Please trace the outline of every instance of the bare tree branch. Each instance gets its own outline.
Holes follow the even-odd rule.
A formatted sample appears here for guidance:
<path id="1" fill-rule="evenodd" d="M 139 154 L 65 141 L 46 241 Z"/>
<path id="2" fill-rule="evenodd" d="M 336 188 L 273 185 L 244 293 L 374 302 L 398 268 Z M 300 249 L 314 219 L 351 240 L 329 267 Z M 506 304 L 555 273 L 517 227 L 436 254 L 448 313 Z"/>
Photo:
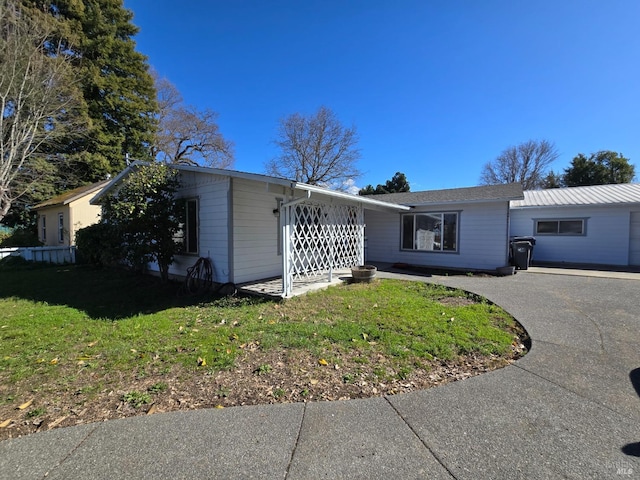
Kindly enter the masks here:
<path id="1" fill-rule="evenodd" d="M 44 17 L 36 19 L 25 14 L 20 8 L 19 3 L 13 0 L 0 0 L 0 110 L 2 114 L 0 118 L 0 220 L 6 215 L 13 202 L 27 191 L 29 185 L 38 179 L 28 177 L 39 169 L 30 169 L 30 164 L 46 152 L 54 151 L 56 142 L 80 132 L 82 126 L 75 122 L 80 105 L 79 92 L 71 70 L 71 64 L 61 45 L 51 45 L 49 39 L 53 30 Z"/>
<path id="2" fill-rule="evenodd" d="M 280 120 L 277 138 L 274 142 L 280 149 L 280 155 L 264 164 L 268 174 L 310 184 L 325 186 L 341 190 L 346 180 L 358 178 L 362 173 L 355 167 L 361 153 L 357 147 L 358 137 L 355 126 L 346 129 L 331 110 L 323 106 L 314 114 L 306 117 L 296 112 Z"/>
<path id="3" fill-rule="evenodd" d="M 153 157 L 166 163 L 183 163 L 196 165 L 203 164 L 207 166 L 219 168 L 230 168 L 234 162 L 233 143 L 225 139 L 220 132 L 217 122 L 217 113 L 207 109 L 199 110 L 192 106 L 184 106 L 182 97 L 175 86 L 166 79 L 154 74 L 159 106 L 158 126 L 155 142 L 152 148 Z"/>
<path id="4" fill-rule="evenodd" d="M 559 155 L 554 144 L 546 140 L 537 141 L 531 139 L 516 146 L 511 146 L 506 149 L 493 161 L 485 164 L 482 171 L 480 180 L 481 184 L 488 184 L 521 183 L 525 190 L 539 189 L 544 187 L 547 172 L 552 163 L 557 159 Z"/>

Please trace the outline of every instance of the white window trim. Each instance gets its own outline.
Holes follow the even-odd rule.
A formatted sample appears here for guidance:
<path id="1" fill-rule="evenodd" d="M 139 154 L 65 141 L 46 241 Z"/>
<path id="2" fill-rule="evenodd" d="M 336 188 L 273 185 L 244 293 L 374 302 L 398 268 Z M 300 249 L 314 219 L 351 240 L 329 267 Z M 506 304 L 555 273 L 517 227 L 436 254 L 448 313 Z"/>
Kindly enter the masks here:
<path id="1" fill-rule="evenodd" d="M 58 213 L 58 242 L 60 243 L 64 243 L 64 214 L 62 213 Z"/>
<path id="2" fill-rule="evenodd" d="M 461 211 L 446 211 L 421 211 L 401 214 L 400 229 L 400 250 L 406 252 L 432 253 L 439 254 L 458 254 L 460 250 L 459 238 L 460 240 L 460 217 Z M 415 215 L 441 215 L 442 221 L 444 221 L 444 215 L 448 215 L 450 214 L 456 216 L 456 228 L 455 249 L 447 250 L 442 249 L 434 250 L 416 249 Z M 408 216 L 414 217 L 413 227 L 412 242 L 414 248 L 404 248 L 404 218 Z"/>
<path id="3" fill-rule="evenodd" d="M 200 250 L 199 247 L 199 242 L 200 234 L 199 229 L 200 225 L 199 212 L 199 200 L 196 196 L 191 198 L 185 198 L 185 220 L 184 243 L 184 249 L 183 253 L 187 255 L 198 255 Z M 189 242 L 189 232 L 191 232 L 193 227 L 190 226 L 188 213 L 189 209 L 188 205 L 192 202 L 195 204 L 195 251 L 189 251 L 189 247 L 191 246 Z"/>
<path id="4" fill-rule="evenodd" d="M 539 236 L 586 236 L 587 232 L 587 221 L 589 217 L 568 217 L 564 218 L 534 218 L 534 235 Z M 576 222 L 578 221 L 582 222 L 582 229 L 581 233 L 560 233 L 560 222 Z M 557 227 L 556 232 L 538 232 L 538 226 L 539 222 L 557 222 Z"/>

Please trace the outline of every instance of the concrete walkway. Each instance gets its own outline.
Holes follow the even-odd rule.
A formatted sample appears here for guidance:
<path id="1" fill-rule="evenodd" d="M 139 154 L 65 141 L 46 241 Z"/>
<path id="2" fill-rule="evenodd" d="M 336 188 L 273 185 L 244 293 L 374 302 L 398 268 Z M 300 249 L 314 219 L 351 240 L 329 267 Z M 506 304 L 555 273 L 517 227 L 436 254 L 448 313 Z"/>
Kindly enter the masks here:
<path id="1" fill-rule="evenodd" d="M 161 414 L 54 430 L 0 443 L 0 479 L 236 478 L 295 479 L 341 478 L 515 479 L 584 478 L 603 479 L 640 478 L 640 275 L 623 278 L 605 278 L 594 276 L 553 275 L 530 270 L 510 277 L 425 277 L 380 272 L 386 276 L 432 281 L 473 291 L 508 309 L 525 327 L 533 339 L 532 352 L 512 366 L 459 382 L 410 394 L 353 401 L 246 407 Z"/>

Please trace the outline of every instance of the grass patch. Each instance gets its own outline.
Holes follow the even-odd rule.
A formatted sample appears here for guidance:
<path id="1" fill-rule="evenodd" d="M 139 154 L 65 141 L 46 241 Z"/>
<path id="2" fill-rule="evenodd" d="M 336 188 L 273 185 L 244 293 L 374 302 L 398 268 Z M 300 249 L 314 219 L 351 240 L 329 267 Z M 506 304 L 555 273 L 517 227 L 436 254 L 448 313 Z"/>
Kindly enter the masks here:
<path id="1" fill-rule="evenodd" d="M 0 406 L 22 401 L 26 390 L 84 398 L 119 390 L 122 401 L 138 408 L 185 378 L 202 378 L 240 366 L 245 353 L 281 351 L 293 356 L 303 351 L 314 359 L 315 368 L 336 369 L 341 384 L 356 385 L 362 377 L 360 369 L 367 369 L 382 382 L 408 379 L 413 371 L 435 361 L 450 361 L 467 354 L 502 355 L 510 351 L 518 325 L 512 317 L 498 307 L 462 292 L 433 284 L 382 279 L 369 284 L 345 284 L 281 302 L 241 297 L 218 299 L 177 297 L 179 284 L 162 285 L 155 278 L 135 276 L 125 272 L 74 266 L 35 267 L 27 264 L 9 268 L 0 268 L 0 346 Z M 265 361 L 252 366 L 248 376 L 266 381 L 283 367 Z M 285 386 L 272 390 L 274 398 L 287 398 L 294 389 Z M 346 356 L 356 367 L 351 371 L 342 370 Z M 299 387 L 301 397 L 309 395 L 309 387 Z M 229 388 L 220 388 L 218 396 L 227 397 Z M 132 381 L 142 382 L 132 388 Z"/>

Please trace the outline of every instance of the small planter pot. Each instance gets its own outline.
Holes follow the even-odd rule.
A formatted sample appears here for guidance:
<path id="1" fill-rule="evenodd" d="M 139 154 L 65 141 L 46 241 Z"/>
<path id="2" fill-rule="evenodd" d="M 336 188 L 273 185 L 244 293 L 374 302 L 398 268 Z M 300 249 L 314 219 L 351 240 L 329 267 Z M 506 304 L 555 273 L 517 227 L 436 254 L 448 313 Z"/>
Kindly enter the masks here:
<path id="1" fill-rule="evenodd" d="M 353 282 L 371 282 L 375 278 L 377 271 L 377 267 L 370 265 L 363 265 L 359 266 L 355 266 L 351 268 Z"/>
<path id="2" fill-rule="evenodd" d="M 506 266 L 502 267 L 498 267 L 496 270 L 498 275 L 503 276 L 514 275 L 515 271 L 515 266 Z"/>

